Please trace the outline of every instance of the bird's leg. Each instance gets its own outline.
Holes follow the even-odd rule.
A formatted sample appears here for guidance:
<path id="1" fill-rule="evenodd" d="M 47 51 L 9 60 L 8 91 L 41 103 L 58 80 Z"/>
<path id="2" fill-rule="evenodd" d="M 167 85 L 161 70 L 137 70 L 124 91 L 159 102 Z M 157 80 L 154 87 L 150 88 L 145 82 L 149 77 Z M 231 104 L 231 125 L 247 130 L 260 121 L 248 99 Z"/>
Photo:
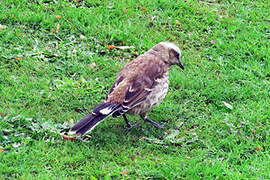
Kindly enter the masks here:
<path id="1" fill-rule="evenodd" d="M 126 123 L 128 129 L 129 128 L 132 126 L 129 121 L 125 114 L 122 115 Z"/>
<path id="2" fill-rule="evenodd" d="M 140 117 L 145 121 L 150 123 L 157 128 L 164 128 L 164 126 L 159 124 L 158 123 L 147 118 L 146 114 L 141 114 Z"/>
<path id="3" fill-rule="evenodd" d="M 131 125 L 128 119 L 124 113 L 123 115 L 122 115 L 125 120 L 126 124 L 127 124 L 126 131 L 127 132 L 136 127 L 140 124 L 138 123 L 134 124 L 136 125 Z"/>

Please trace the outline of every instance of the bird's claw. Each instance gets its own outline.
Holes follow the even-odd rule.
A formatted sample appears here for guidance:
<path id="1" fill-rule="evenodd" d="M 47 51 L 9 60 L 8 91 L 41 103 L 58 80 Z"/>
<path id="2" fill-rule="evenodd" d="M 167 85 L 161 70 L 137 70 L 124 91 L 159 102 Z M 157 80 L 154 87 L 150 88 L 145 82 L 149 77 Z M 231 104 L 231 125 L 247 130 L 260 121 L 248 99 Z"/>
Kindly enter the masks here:
<path id="1" fill-rule="evenodd" d="M 125 132 L 126 133 L 127 133 L 132 130 L 132 129 L 137 127 L 140 123 L 138 122 L 134 125 L 130 125 L 126 127 Z"/>

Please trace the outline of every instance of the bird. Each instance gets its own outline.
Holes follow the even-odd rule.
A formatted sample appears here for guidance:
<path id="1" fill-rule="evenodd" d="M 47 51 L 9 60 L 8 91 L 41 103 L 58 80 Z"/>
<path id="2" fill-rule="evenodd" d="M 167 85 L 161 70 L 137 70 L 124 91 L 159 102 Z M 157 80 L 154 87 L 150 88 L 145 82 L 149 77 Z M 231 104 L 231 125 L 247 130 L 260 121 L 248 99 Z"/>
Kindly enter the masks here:
<path id="1" fill-rule="evenodd" d="M 127 114 L 134 115 L 138 115 L 146 122 L 150 123 L 157 128 L 162 128 L 163 126 L 154 121 L 147 118 L 147 113 L 160 104 L 167 94 L 169 86 L 169 70 L 171 65 L 177 65 L 184 70 L 184 66 L 181 62 L 181 52 L 178 46 L 171 42 L 160 42 L 152 47 L 152 48 L 128 63 L 122 68 L 118 74 L 114 83 L 107 94 L 104 102 L 99 104 L 92 112 L 81 120 L 71 128 L 70 134 L 76 134 L 76 136 L 81 137 L 92 130 L 107 117 L 111 116 L 115 118 L 119 116 L 123 116 L 127 129 L 133 128 L 126 115 Z"/>

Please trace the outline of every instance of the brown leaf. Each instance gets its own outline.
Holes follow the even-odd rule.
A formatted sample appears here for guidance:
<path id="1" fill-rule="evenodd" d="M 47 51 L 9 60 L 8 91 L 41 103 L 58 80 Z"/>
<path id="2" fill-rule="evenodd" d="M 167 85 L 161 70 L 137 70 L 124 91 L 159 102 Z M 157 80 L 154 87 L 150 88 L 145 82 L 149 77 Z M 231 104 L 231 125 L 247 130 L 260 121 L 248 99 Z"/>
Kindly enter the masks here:
<path id="1" fill-rule="evenodd" d="M 263 151 L 263 148 L 257 147 L 255 147 L 254 150 L 259 151 Z"/>
<path id="2" fill-rule="evenodd" d="M 141 9 L 142 11 L 146 11 L 146 8 L 142 7 Z"/>
<path id="3" fill-rule="evenodd" d="M 60 28 L 60 24 L 58 23 L 57 22 L 56 29 L 56 33 L 58 33 Z"/>
<path id="4" fill-rule="evenodd" d="M 129 172 L 127 171 L 123 171 L 122 170 L 121 175 L 125 175 L 124 176 L 129 174 Z"/>
<path id="5" fill-rule="evenodd" d="M 56 15 L 57 20 L 58 19 L 62 18 L 62 16 L 58 15 Z"/>
<path id="6" fill-rule="evenodd" d="M 88 68 L 92 69 L 92 68 L 96 67 L 96 63 L 95 62 L 93 63 L 89 65 L 88 64 Z"/>
<path id="7" fill-rule="evenodd" d="M 77 138 L 74 137 L 70 137 L 66 135 L 62 135 L 63 139 L 73 141 Z"/>
<path id="8" fill-rule="evenodd" d="M 128 12 L 126 8 L 124 6 L 123 10 L 124 14 L 127 14 Z"/>
<path id="9" fill-rule="evenodd" d="M 112 50 L 110 49 L 115 49 L 116 47 L 117 46 L 110 45 L 106 47 L 108 48 L 106 49 Z"/>
<path id="10" fill-rule="evenodd" d="M 22 57 L 19 57 L 15 58 L 15 60 L 23 60 L 23 58 Z"/>

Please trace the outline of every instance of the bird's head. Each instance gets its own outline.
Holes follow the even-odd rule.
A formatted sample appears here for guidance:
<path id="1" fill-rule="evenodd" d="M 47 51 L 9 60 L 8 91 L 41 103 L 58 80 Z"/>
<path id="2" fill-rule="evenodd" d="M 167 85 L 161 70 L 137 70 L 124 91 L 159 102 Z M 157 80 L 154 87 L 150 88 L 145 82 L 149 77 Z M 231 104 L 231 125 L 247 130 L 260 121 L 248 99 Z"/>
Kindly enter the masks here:
<path id="1" fill-rule="evenodd" d="M 181 52 L 179 48 L 179 47 L 174 44 L 170 42 L 161 42 L 159 43 L 153 47 L 153 50 L 158 51 L 164 58 L 165 62 L 170 64 L 171 65 L 177 65 L 181 68 L 184 69 L 184 67 L 181 62 Z"/>

